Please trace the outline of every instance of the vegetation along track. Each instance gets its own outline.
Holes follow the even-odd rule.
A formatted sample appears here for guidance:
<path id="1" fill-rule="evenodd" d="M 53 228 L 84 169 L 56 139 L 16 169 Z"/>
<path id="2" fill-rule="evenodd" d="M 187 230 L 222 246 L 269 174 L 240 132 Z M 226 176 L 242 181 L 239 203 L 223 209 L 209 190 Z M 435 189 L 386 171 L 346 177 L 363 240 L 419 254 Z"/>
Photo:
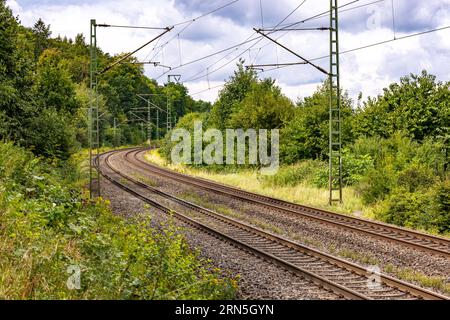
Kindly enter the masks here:
<path id="1" fill-rule="evenodd" d="M 204 179 L 190 176 L 170 170 L 151 164 L 144 160 L 140 159 L 140 155 L 149 149 L 140 149 L 129 150 L 126 156 L 128 161 L 155 174 L 169 178 L 201 189 L 220 194 L 263 206 L 269 209 L 283 212 L 289 214 L 298 215 L 309 219 L 367 234 L 371 236 L 410 247 L 450 258 L 450 240 L 415 231 L 410 230 L 383 223 L 349 216 L 324 210 L 301 205 L 278 199 L 242 190 Z"/>
<path id="2" fill-rule="evenodd" d="M 110 151 L 102 155 L 100 169 L 102 175 L 116 185 L 162 211 L 173 215 L 190 225 L 252 253 L 310 281 L 316 285 L 331 291 L 339 296 L 350 299 L 448 299 L 447 297 L 399 280 L 383 274 L 374 275 L 367 272 L 364 268 L 357 265 L 262 230 L 204 208 L 156 189 L 131 177 L 115 168 L 110 161 L 110 156 L 117 155 L 121 161 L 126 161 L 126 156 L 134 151 Z M 159 198 L 167 200 L 191 212 L 189 215 L 174 211 L 162 204 Z M 372 280 L 380 280 L 373 284 Z"/>

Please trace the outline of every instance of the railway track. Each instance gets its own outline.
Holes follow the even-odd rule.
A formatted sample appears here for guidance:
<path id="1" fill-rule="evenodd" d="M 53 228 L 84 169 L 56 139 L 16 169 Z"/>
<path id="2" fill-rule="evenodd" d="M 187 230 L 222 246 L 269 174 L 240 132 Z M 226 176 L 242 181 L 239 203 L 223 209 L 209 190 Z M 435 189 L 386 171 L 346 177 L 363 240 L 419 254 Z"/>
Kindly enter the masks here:
<path id="1" fill-rule="evenodd" d="M 402 228 L 387 224 L 349 216 L 324 210 L 301 205 L 239 189 L 204 179 L 190 176 L 176 172 L 151 164 L 146 161 L 141 159 L 142 154 L 149 149 L 137 149 L 129 150 L 126 155 L 127 160 L 140 168 L 148 170 L 155 174 L 186 184 L 205 190 L 262 206 L 268 209 L 299 216 L 312 220 L 366 234 L 383 240 L 392 242 L 407 246 L 424 251 L 450 258 L 450 240 Z"/>
<path id="2" fill-rule="evenodd" d="M 133 178 L 114 167 L 110 160 L 112 156 L 122 156 L 121 161 L 127 161 L 126 157 L 132 150 L 106 153 L 101 156 L 99 168 L 102 175 L 116 185 L 162 211 L 174 215 L 185 223 L 232 244 L 244 250 L 271 262 L 341 297 L 350 299 L 448 299 L 447 297 L 399 280 L 383 274 L 376 275 L 377 282 L 372 282 L 373 274 L 368 273 L 366 269 L 357 265 L 289 240 L 204 208 L 192 203 L 161 191 Z M 163 205 L 168 201 L 173 205 Z M 179 212 L 189 210 L 189 214 Z M 173 207 L 178 207 L 177 211 L 173 211 Z"/>

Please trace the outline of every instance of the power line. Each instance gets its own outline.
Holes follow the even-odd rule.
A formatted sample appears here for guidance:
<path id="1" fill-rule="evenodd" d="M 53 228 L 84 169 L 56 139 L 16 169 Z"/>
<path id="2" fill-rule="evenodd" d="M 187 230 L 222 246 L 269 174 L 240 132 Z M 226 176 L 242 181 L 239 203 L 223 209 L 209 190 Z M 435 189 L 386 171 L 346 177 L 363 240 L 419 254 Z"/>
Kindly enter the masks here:
<path id="1" fill-rule="evenodd" d="M 226 63 L 218 68 L 211 72 L 208 70 L 210 66 L 207 67 L 207 73 L 206 75 L 209 79 L 209 75 L 213 73 L 218 71 L 228 65 L 235 60 L 240 57 L 246 52 L 249 50 L 262 40 L 262 35 L 254 39 L 259 39 L 259 40 L 241 53 L 236 57 Z M 295 8 L 283 19 L 274 27 L 276 28 L 280 25 L 285 21 L 303 5 L 305 4 L 306 0 L 304 0 Z M 195 93 L 194 95 L 197 94 L 208 91 L 214 88 L 213 86 L 213 88 L 209 88 L 200 92 Z M 238 47 L 246 43 L 253 35 L 253 33 L 248 39 L 239 45 L 235 47 Z M 191 81 L 199 79 L 205 77 L 203 76 L 189 79 L 187 79 Z M 226 57 L 222 57 L 219 61 L 225 58 Z M 217 61 L 213 64 L 213 65 L 217 64 Z M 228 56 L 229 54 L 225 55 Z"/>
<path id="2" fill-rule="evenodd" d="M 353 10 L 375 4 L 381 2 L 386 1 L 384 0 L 378 0 L 358 6 L 343 10 L 339 10 L 339 13 L 341 13 Z M 327 17 L 327 14 L 329 14 L 329 9 L 328 11 L 318 14 L 315 15 L 305 19 L 300 23 L 302 23 L 316 19 L 322 18 L 323 17 Z M 294 30 L 287 29 L 291 27 L 294 23 L 289 23 L 291 24 L 279 25 L 285 28 L 277 30 L 278 31 L 285 31 L 281 36 L 276 39 L 277 40 L 281 39 L 283 37 L 289 33 L 289 31 L 296 31 Z M 338 9 L 341 9 L 349 5 L 357 2 L 361 0 L 356 0 L 354 1 L 353 1 L 338 7 Z M 269 43 L 261 47 L 263 48 L 271 44 Z M 272 29 L 276 29 L 276 27 L 272 27 Z M 268 30 L 271 30 L 266 28 L 265 30 L 270 31 Z"/>
<path id="3" fill-rule="evenodd" d="M 282 23 L 286 20 L 307 1 L 305 0 L 290 13 L 279 23 L 271 29 L 266 29 L 270 34 L 276 31 L 286 31 L 285 33 L 277 38 L 275 39 L 277 40 L 286 35 L 289 31 L 293 31 L 298 29 L 286 29 L 290 26 L 293 26 L 304 22 L 319 18 L 329 13 L 329 10 L 318 14 L 316 14 L 299 22 L 287 25 L 285 28 L 277 29 Z M 241 56 L 255 45 L 261 41 L 259 41 L 249 48 L 245 50 L 235 58 L 218 68 L 212 71 L 208 72 L 208 76 L 212 73 L 216 72 L 220 70 Z M 375 4 L 386 0 L 377 0 L 343 10 L 339 12 L 344 12 L 353 10 Z M 185 82 L 199 80 L 207 75 L 200 76 L 196 76 L 204 72 L 204 70 L 201 71 L 185 81 Z M 338 7 L 338 9 L 341 9 L 355 3 L 361 0 L 355 0 Z M 329 28 L 311 28 L 311 30 L 325 30 L 329 30 Z M 230 55 L 228 54 L 222 58 L 218 61 L 216 61 L 213 65 Z M 265 47 L 271 43 L 269 43 L 259 48 L 260 49 Z M 321 72 L 325 71 L 319 67 Z M 303 30 L 302 28 L 297 30 Z M 312 59 L 308 61 L 313 61 Z M 208 67 L 209 69 L 212 65 Z"/>
<path id="4" fill-rule="evenodd" d="M 330 13 L 330 9 L 326 11 L 322 12 L 300 21 L 292 23 L 286 25 L 285 28 L 289 28 L 306 22 L 314 19 L 319 18 Z M 355 0 L 340 6 L 337 8 L 340 9 L 349 5 L 361 1 L 359 0 Z M 278 26 L 273 27 L 273 29 L 275 29 L 280 25 L 276 25 Z M 385 1 L 383 0 L 377 0 L 380 1 Z"/>
<path id="5" fill-rule="evenodd" d="M 402 40 L 422 35 L 449 29 L 450 29 L 450 25 L 425 31 L 419 32 L 412 34 L 396 38 L 397 39 L 391 39 L 374 43 L 367 45 L 351 49 L 343 51 L 339 54 L 344 54 L 380 45 L 388 43 Z M 291 64 L 282 65 L 278 66 L 257 73 L 264 73 L 279 69 L 285 68 L 291 66 Z M 199 94 L 216 88 L 224 85 L 226 83 L 219 85 L 191 94 L 191 96 Z M 315 61 L 324 59 L 329 58 L 329 54 L 325 56 L 318 57 L 308 60 L 311 61 Z"/>
<path id="6" fill-rule="evenodd" d="M 168 28 L 166 27 L 152 27 L 140 26 L 122 25 L 101 24 L 100 24 L 97 24 L 97 27 L 112 28 L 125 28 L 138 29 L 157 30 L 164 30 Z"/>
<path id="7" fill-rule="evenodd" d="M 245 50 L 237 56 L 223 65 L 217 68 L 212 71 L 208 71 L 206 75 L 197 77 L 194 76 L 185 81 L 186 82 L 190 81 L 194 81 L 210 75 L 222 69 L 234 61 L 239 58 L 246 52 L 252 48 L 262 40 L 263 36 L 260 36 L 253 39 L 258 41 Z M 304 0 L 295 8 L 284 18 L 274 27 L 276 28 L 284 22 L 302 6 L 306 3 L 306 0 Z M 244 42 L 234 47 L 239 47 L 251 41 L 250 39 L 256 32 L 255 33 L 251 35 Z M 212 66 L 218 63 L 218 61 L 207 67 L 207 70 Z M 228 53 L 225 57 L 222 57 L 219 61 L 230 55 L 232 53 Z M 196 74 L 197 75 L 203 73 L 204 69 L 203 71 Z"/>
<path id="8" fill-rule="evenodd" d="M 167 45 L 171 42 L 178 36 L 183 32 L 189 27 L 193 24 L 194 21 L 192 21 L 184 27 L 174 36 L 168 40 L 163 44 L 157 47 L 155 46 L 149 53 L 146 58 L 154 51 L 157 50 L 153 56 L 152 56 L 151 60 L 155 58 L 161 51 Z"/>
<path id="9" fill-rule="evenodd" d="M 236 57 L 229 61 L 223 65 L 212 71 L 209 71 L 210 68 L 217 64 L 221 61 L 225 59 L 232 54 L 232 52 L 228 53 L 224 56 L 207 67 L 186 80 L 183 82 L 188 82 L 197 80 L 209 75 L 220 70 L 232 62 L 238 57 L 242 56 L 245 52 L 249 51 L 252 47 L 249 47 Z M 248 37 L 242 44 L 246 44 L 246 41 L 250 39 L 252 36 L 256 34 L 257 33 L 254 33 Z M 206 75 L 200 76 L 197 75 L 203 74 L 205 70 L 207 71 Z M 239 50 L 239 46 L 234 49 Z M 259 41 L 255 44 L 256 45 Z"/>
<path id="10" fill-rule="evenodd" d="M 177 34 L 177 35 L 173 37 L 158 47 L 155 46 L 149 53 L 146 57 L 145 59 L 147 59 L 153 51 L 159 49 L 150 60 L 153 60 L 163 47 L 167 45 L 183 32 L 191 25 L 196 21 L 202 18 L 212 14 L 221 10 L 241 0 L 235 0 L 228 3 L 208 12 L 200 15 L 194 18 L 181 22 L 177 23 L 172 26 L 176 27 L 184 24 L 188 24 L 182 28 Z"/>
<path id="11" fill-rule="evenodd" d="M 138 48 L 130 53 L 127 54 L 120 59 L 113 63 L 108 66 L 98 73 L 98 74 L 102 74 L 104 73 L 128 58 L 137 52 L 145 47 L 152 42 L 163 36 L 165 34 L 173 29 L 173 27 L 169 27 L 165 29 L 165 31 Z"/>
<path id="12" fill-rule="evenodd" d="M 446 26 L 428 30 L 411 34 L 400 37 L 396 37 L 395 39 L 391 39 L 373 43 L 371 44 L 358 47 L 340 52 L 340 54 L 343 54 L 357 51 L 389 43 L 414 37 L 423 35 L 448 29 L 450 29 L 450 25 Z M 324 56 L 318 57 L 308 60 L 311 61 L 316 61 L 321 60 L 327 58 L 329 58 L 329 54 Z M 265 70 L 259 73 L 263 73 L 268 72 L 273 70 L 287 67 L 288 66 L 283 66 L 281 67 L 273 68 Z"/>
<path id="13" fill-rule="evenodd" d="M 321 12 L 303 20 L 292 23 L 281 25 L 282 29 L 281 29 L 277 31 L 286 30 L 292 27 L 309 21 L 327 17 L 327 16 L 330 12 L 330 10 L 326 10 L 328 11 Z M 376 0 L 371 2 L 356 6 L 347 9 L 341 10 L 339 10 L 339 13 L 342 13 L 350 11 L 368 6 L 383 2 L 386 0 Z M 361 0 L 355 0 L 338 7 L 338 9 L 341 9 L 346 7 L 352 4 L 359 2 Z M 274 29 L 277 27 L 272 27 L 274 28 L 267 28 L 266 30 Z"/>
<path id="14" fill-rule="evenodd" d="M 253 29 L 257 32 L 261 34 L 265 37 L 281 47 L 287 51 L 291 53 L 296 56 L 302 60 L 306 63 L 309 64 L 321 72 L 325 74 L 329 75 L 329 73 L 321 67 L 316 65 L 310 61 L 301 56 L 292 50 L 281 44 L 260 31 L 256 29 Z"/>
<path id="15" fill-rule="evenodd" d="M 206 16 L 214 13 L 231 5 L 241 0 L 235 0 L 228 3 L 213 10 L 196 17 L 173 25 L 174 27 L 185 24 L 190 22 L 194 22 L 197 20 L 202 18 Z"/>
<path id="16" fill-rule="evenodd" d="M 230 50 L 243 45 L 262 38 L 262 36 L 257 36 L 259 37 L 252 38 L 235 45 L 229 47 L 218 51 L 200 58 L 198 58 L 182 64 L 182 65 L 174 67 L 172 70 L 178 69 L 197 62 L 207 59 L 211 57 Z M 160 78 L 163 75 L 159 76 L 156 80 Z"/>
<path id="17" fill-rule="evenodd" d="M 201 91 L 191 94 L 190 95 L 190 96 L 194 96 L 208 91 L 221 87 L 225 86 L 225 83 L 211 87 L 207 89 L 205 89 Z"/>

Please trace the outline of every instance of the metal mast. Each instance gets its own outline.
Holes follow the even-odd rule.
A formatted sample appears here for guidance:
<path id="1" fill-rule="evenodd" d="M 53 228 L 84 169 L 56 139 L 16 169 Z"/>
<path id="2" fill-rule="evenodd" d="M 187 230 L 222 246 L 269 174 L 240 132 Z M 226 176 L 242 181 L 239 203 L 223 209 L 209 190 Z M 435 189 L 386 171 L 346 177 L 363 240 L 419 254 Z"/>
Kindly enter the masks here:
<path id="1" fill-rule="evenodd" d="M 151 136 L 152 132 L 151 121 L 151 109 L 150 102 L 151 101 L 147 100 L 147 123 L 148 141 L 150 148 L 151 146 Z"/>
<path id="2" fill-rule="evenodd" d="M 167 94 L 167 108 L 166 113 L 167 117 L 166 120 L 166 124 L 167 132 L 169 132 L 171 130 L 172 126 L 170 105 L 169 101 L 169 97 Z"/>
<path id="3" fill-rule="evenodd" d="M 156 137 L 158 141 L 159 139 L 159 111 L 157 108 L 156 113 Z"/>
<path id="4" fill-rule="evenodd" d="M 330 61 L 329 84 L 330 88 L 329 115 L 329 201 L 330 205 L 336 202 L 342 203 L 342 155 L 341 150 L 342 142 L 341 135 L 342 123 L 341 112 L 340 89 L 339 58 L 338 18 L 338 0 L 330 0 Z"/>
<path id="5" fill-rule="evenodd" d="M 90 170 L 89 174 L 90 192 L 90 198 L 99 197 L 100 195 L 100 176 L 98 171 L 95 166 L 94 161 L 99 155 L 99 113 L 98 106 L 97 83 L 97 57 L 96 20 L 92 19 L 90 23 L 90 89 L 94 96 L 90 103 L 89 110 L 89 152 Z"/>

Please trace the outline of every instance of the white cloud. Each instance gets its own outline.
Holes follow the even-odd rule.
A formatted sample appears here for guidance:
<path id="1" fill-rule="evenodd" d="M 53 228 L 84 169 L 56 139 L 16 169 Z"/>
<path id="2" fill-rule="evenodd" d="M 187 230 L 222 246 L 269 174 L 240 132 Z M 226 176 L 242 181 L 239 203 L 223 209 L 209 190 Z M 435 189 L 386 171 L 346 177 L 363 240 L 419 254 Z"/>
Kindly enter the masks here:
<path id="1" fill-rule="evenodd" d="M 226 3 L 227 1 L 216 1 L 207 5 L 203 2 L 154 0 L 150 1 L 136 0 L 125 1 L 105 0 L 90 3 L 65 0 L 66 4 L 48 1 L 42 3 L 8 0 L 7 3 L 20 18 L 23 24 L 30 27 L 40 17 L 51 26 L 53 34 L 74 38 L 79 33 L 84 33 L 88 40 L 90 18 L 96 18 L 98 23 L 137 25 L 166 26 L 188 19 Z M 425 68 L 436 74 L 442 80 L 448 81 L 450 77 L 450 65 L 448 61 L 450 46 L 450 30 L 395 42 L 372 48 L 341 55 L 341 83 L 354 99 L 361 90 L 366 98 L 382 92 L 382 88 L 410 72 L 416 73 Z M 153 60 L 176 67 L 180 64 L 180 48 L 182 64 L 194 60 L 246 40 L 253 33 L 252 26 L 260 27 L 259 0 L 241 0 L 240 2 L 194 23 L 181 33 L 179 43 L 176 36 L 185 25 L 180 26 L 160 40 L 158 46 L 175 36 L 174 40 L 162 49 L 151 51 L 152 45 L 138 53 L 139 59 L 150 58 L 157 53 Z M 208 71 L 218 70 L 209 76 L 209 87 L 216 87 L 232 74 L 235 66 L 234 58 L 241 54 L 250 63 L 296 62 L 300 59 L 263 38 L 250 53 L 243 51 L 250 47 L 252 43 L 172 71 L 182 75 L 182 81 L 200 75 L 205 75 L 207 67 L 215 63 Z M 366 21 L 373 11 L 363 8 L 341 14 L 341 51 L 380 41 L 392 39 L 393 35 L 389 6 L 378 6 L 383 14 L 380 24 L 374 29 L 368 29 Z M 396 0 L 398 30 L 397 37 L 408 34 L 416 27 L 422 30 L 428 26 L 442 26 L 450 24 L 449 0 L 440 1 L 432 0 L 424 2 L 420 1 Z M 286 94 L 295 101 L 299 95 L 303 97 L 313 92 L 324 76 L 311 66 L 296 66 L 274 70 L 261 75 L 274 77 Z M 156 35 L 156 31 L 98 28 L 98 44 L 104 51 L 114 54 L 135 49 Z M 328 55 L 328 32 L 308 32 L 292 31 L 278 40 L 308 59 Z M 295 0 L 282 0 L 275 5 L 272 1 L 263 0 L 265 26 L 274 25 L 300 3 Z M 326 11 L 329 1 L 308 1 L 284 23 L 297 21 L 319 12 Z M 192 94 L 208 88 L 208 80 L 204 77 L 186 84 Z M 219 88 L 199 94 L 195 97 L 212 101 L 216 98 Z M 146 75 L 158 78 L 165 69 L 146 66 Z M 327 26 L 328 16 L 299 26 Z M 328 69 L 328 58 L 314 62 Z M 166 76 L 161 76 L 158 81 L 166 81 Z M 276 33 L 273 37 L 279 37 L 284 33 Z"/>

